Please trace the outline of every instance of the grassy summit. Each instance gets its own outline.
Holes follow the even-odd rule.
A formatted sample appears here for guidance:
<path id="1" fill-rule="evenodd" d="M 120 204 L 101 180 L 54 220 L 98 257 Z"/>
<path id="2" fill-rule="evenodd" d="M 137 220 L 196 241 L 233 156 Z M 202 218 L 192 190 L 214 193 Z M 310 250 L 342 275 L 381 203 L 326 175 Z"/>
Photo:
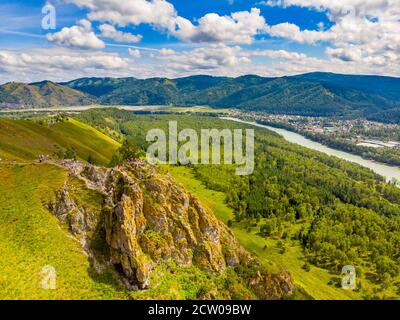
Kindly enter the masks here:
<path id="1" fill-rule="evenodd" d="M 107 136 L 87 125 L 72 119 L 66 119 L 60 122 L 51 123 L 42 121 L 38 122 L 23 120 L 14 120 L 0 119 L 0 158 L 8 160 L 32 160 L 37 159 L 40 154 L 59 157 L 68 149 L 74 152 L 78 158 L 85 160 L 90 156 L 96 164 L 103 165 L 107 165 L 109 162 L 113 153 L 118 149 L 119 144 Z"/>

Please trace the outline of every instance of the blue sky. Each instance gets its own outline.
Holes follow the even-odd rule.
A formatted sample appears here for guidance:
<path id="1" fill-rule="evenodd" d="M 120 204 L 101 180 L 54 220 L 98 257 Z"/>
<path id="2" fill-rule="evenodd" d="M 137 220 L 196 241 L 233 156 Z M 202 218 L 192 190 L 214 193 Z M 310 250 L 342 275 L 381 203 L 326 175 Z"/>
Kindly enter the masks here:
<path id="1" fill-rule="evenodd" d="M 197 1 L 177 0 L 43 0 L 3 0 L 0 5 L 0 82 L 15 81 L 31 82 L 45 79 L 62 81 L 85 76 L 131 76 L 142 78 L 157 76 L 177 77 L 198 74 L 237 76 L 250 73 L 266 76 L 281 76 L 316 71 L 400 76 L 400 2 L 396 0 L 257 0 L 207 0 Z M 46 5 L 51 5 L 55 11 L 56 29 L 43 29 L 42 20 L 45 16 L 41 9 Z"/>

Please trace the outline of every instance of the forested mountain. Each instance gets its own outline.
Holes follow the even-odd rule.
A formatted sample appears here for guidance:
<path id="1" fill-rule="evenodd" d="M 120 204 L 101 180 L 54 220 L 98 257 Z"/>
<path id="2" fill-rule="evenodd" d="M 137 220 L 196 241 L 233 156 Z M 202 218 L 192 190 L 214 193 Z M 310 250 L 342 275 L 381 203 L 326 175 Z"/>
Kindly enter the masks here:
<path id="1" fill-rule="evenodd" d="M 7 84 L 0 87 L 0 105 L 11 107 L 41 106 L 58 105 L 84 104 L 95 102 L 107 105 L 166 105 L 171 104 L 184 106 L 199 105 L 205 105 L 221 108 L 235 108 L 281 114 L 293 114 L 313 116 L 324 116 L 367 117 L 400 107 L 400 79 L 396 78 L 374 76 L 342 75 L 326 73 L 312 73 L 292 77 L 266 78 L 253 75 L 249 75 L 236 78 L 204 76 L 195 76 L 175 79 L 155 78 L 141 80 L 134 78 L 84 78 L 57 85 L 47 82 L 42 85 Z M 51 87 L 44 90 L 43 86 Z"/>
<path id="2" fill-rule="evenodd" d="M 65 86 L 59 85 L 50 81 L 37 82 L 39 83 L 28 84 L 12 82 L 0 86 L 0 108 L 34 108 L 58 106 L 85 105 L 93 103 L 95 101 L 85 94 L 81 92 Z"/>
<path id="3" fill-rule="evenodd" d="M 194 105 L 206 105 L 223 108 L 233 107 L 241 109 L 263 111 L 271 113 L 278 113 L 323 116 L 365 116 L 400 106 L 400 79 L 383 77 L 337 75 L 324 73 L 302 75 L 293 77 L 267 78 L 251 75 L 234 78 L 203 76 L 197 76 L 175 79 L 155 78 L 143 80 L 132 78 L 113 79 L 109 78 L 88 78 L 75 80 L 64 84 L 70 87 L 96 96 L 99 101 L 104 104 L 119 104 L 136 105 L 159 104 Z"/>
<path id="4" fill-rule="evenodd" d="M 330 73 L 314 72 L 316 73 L 311 73 L 300 75 L 297 78 L 319 81 L 343 87 L 347 87 L 356 89 L 368 92 L 379 95 L 388 99 L 395 100 L 400 100 L 399 79 L 391 77 L 375 76 L 350 75 L 346 75 Z"/>

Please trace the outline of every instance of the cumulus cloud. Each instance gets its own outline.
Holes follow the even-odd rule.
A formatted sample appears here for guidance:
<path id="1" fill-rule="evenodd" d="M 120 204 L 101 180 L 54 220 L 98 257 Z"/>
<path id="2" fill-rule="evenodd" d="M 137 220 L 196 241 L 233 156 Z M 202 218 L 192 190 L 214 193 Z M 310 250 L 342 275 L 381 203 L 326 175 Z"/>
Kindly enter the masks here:
<path id="1" fill-rule="evenodd" d="M 366 64 L 373 68 L 378 65 L 391 69 L 396 65 L 400 69 L 400 1 L 396 0 L 271 0 L 262 2 L 264 5 L 290 7 L 288 6 L 297 6 L 325 12 L 333 24 L 328 30 L 302 30 L 294 24 L 286 23 L 267 27 L 267 32 L 273 36 L 289 39 L 297 42 L 314 44 L 320 41 L 330 42 L 331 46 L 325 50 L 327 55 L 331 58 L 345 62 L 358 62 Z"/>
<path id="2" fill-rule="evenodd" d="M 241 48 L 237 46 L 228 46 L 221 44 L 216 45 L 212 45 L 187 51 L 167 55 L 159 54 L 158 59 L 167 61 L 169 67 L 176 71 L 187 72 L 201 71 L 202 72 L 225 68 L 230 68 L 235 67 L 241 64 L 251 62 L 248 58 L 242 54 Z"/>
<path id="3" fill-rule="evenodd" d="M 123 58 L 115 53 L 96 51 L 77 51 L 65 48 L 36 49 L 23 52 L 0 50 L 0 82 L 15 81 L 32 82 L 46 79 L 54 81 L 65 81 L 82 77 L 127 77 L 131 76 L 139 78 L 158 77 L 167 77 L 172 78 L 198 74 L 204 74 L 230 76 L 239 76 L 245 74 L 256 74 L 266 76 L 283 76 L 315 71 L 322 71 L 344 73 L 357 73 L 380 74 L 400 76 L 400 70 L 395 59 L 387 65 L 386 61 L 387 57 L 380 59 L 374 58 L 369 61 L 345 61 L 334 57 L 330 60 L 307 56 L 303 53 L 283 50 L 246 50 L 237 46 L 229 46 L 221 44 L 214 44 L 199 48 L 177 52 L 172 50 L 165 54 L 162 50 L 153 57 L 148 56 L 146 60 L 135 61 L 138 56 L 136 50 L 131 48 L 132 58 Z M 382 60 L 386 62 L 385 69 L 382 68 Z"/>
<path id="4" fill-rule="evenodd" d="M 305 60 L 310 58 L 305 55 L 306 54 L 296 52 L 292 52 L 284 50 L 249 50 L 244 52 L 249 56 L 253 56 L 266 57 L 272 59 L 293 60 Z"/>
<path id="5" fill-rule="evenodd" d="M 121 58 L 118 54 L 98 51 L 92 52 L 71 50 L 66 48 L 51 48 L 49 49 L 40 49 L 30 50 L 24 53 L 12 51 L 0 50 L 0 79 L 4 81 L 22 81 L 26 82 L 43 80 L 62 81 L 80 77 L 97 75 L 98 76 L 127 76 L 137 68 L 127 59 Z"/>
<path id="6" fill-rule="evenodd" d="M 165 48 L 162 48 L 159 52 L 160 54 L 165 56 L 166 55 L 171 55 L 177 53 L 174 50 Z"/>
<path id="7" fill-rule="evenodd" d="M 330 56 L 334 58 L 340 59 L 340 60 L 349 62 L 350 61 L 360 61 L 362 57 L 362 53 L 360 49 L 352 46 L 345 48 L 327 48 L 326 53 Z"/>
<path id="8" fill-rule="evenodd" d="M 133 58 L 135 59 L 139 59 L 141 56 L 141 54 L 139 50 L 137 49 L 128 48 L 129 55 Z"/>
<path id="9" fill-rule="evenodd" d="M 166 0 L 133 0 L 129 1 L 109 0 L 67 0 L 67 1 L 88 9 L 88 18 L 93 21 L 107 22 L 113 25 L 123 27 L 130 25 L 150 24 L 158 30 L 162 30 L 184 41 L 197 42 L 231 42 L 248 44 L 252 42 L 255 36 L 263 30 L 265 26 L 265 19 L 260 13 L 260 9 L 254 8 L 248 11 L 235 12 L 228 16 L 221 16 L 215 13 L 209 13 L 202 17 L 194 24 L 186 18 L 179 16 L 174 6 Z"/>
<path id="10" fill-rule="evenodd" d="M 179 16 L 176 20 L 177 27 L 173 34 L 184 41 L 199 42 L 230 42 L 247 44 L 251 44 L 253 41 L 255 36 L 263 31 L 266 26 L 266 22 L 259 9 L 254 8 L 249 11 L 245 11 L 232 13 L 230 16 L 223 16 L 213 13 L 207 14 L 198 20 L 197 25 L 194 25 L 188 20 Z"/>
<path id="11" fill-rule="evenodd" d="M 141 35 L 135 35 L 130 33 L 126 33 L 118 30 L 113 26 L 108 24 L 103 24 L 99 26 L 99 30 L 101 31 L 101 37 L 112 39 L 118 42 L 135 43 L 137 43 L 141 41 L 142 37 Z"/>
<path id="12" fill-rule="evenodd" d="M 123 27 L 130 25 L 149 24 L 161 29 L 174 30 L 175 26 L 175 20 L 177 16 L 176 10 L 172 4 L 163 0 L 132 0 L 128 1 L 114 0 L 66 0 L 66 1 L 89 9 L 88 18 L 93 21 L 109 22 L 114 25 Z"/>
<path id="13" fill-rule="evenodd" d="M 105 43 L 96 36 L 92 29 L 91 22 L 84 19 L 79 21 L 78 25 L 71 27 L 65 27 L 60 31 L 56 33 L 48 34 L 47 39 L 56 43 L 61 46 L 72 47 L 83 49 L 101 49 L 105 47 Z"/>

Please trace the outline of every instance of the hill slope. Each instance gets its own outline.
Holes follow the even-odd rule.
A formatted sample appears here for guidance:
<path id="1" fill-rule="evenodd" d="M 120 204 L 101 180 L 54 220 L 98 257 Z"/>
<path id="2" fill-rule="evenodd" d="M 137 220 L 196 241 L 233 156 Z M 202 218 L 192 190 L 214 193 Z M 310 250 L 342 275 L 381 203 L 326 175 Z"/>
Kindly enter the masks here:
<path id="1" fill-rule="evenodd" d="M 55 106 L 87 105 L 93 103 L 93 100 L 85 94 L 81 92 L 68 87 L 59 85 L 49 81 L 45 81 L 37 83 L 30 84 L 16 83 L 12 82 L 0 86 L 0 108 L 41 108 Z"/>
<path id="2" fill-rule="evenodd" d="M 65 84 L 70 87 L 96 96 L 99 102 L 105 104 L 147 105 L 167 104 L 186 105 L 209 105 L 215 107 L 235 107 L 241 109 L 263 111 L 271 113 L 280 113 L 319 116 L 363 116 L 394 108 L 400 104 L 400 79 L 384 77 L 341 75 L 325 73 L 315 73 L 291 77 L 273 78 L 266 78 L 249 75 L 236 78 L 201 76 L 197 76 L 175 79 L 155 78 L 143 80 L 132 78 L 113 79 L 109 78 L 87 78 L 75 80 Z"/>
<path id="3" fill-rule="evenodd" d="M 51 122 L 39 124 L 33 121 L 0 119 L 0 158 L 10 160 L 32 160 L 36 159 L 41 155 L 47 155 L 61 159 L 68 149 L 79 158 L 86 160 L 91 157 L 96 164 L 107 165 L 110 161 L 113 154 L 118 148 L 119 144 L 107 136 L 87 125 L 79 122 L 73 119 L 65 119 L 60 122 L 51 123 Z"/>
<path id="4" fill-rule="evenodd" d="M 398 256 L 396 252 L 398 246 L 400 207 L 400 190 L 393 185 L 384 183 L 384 179 L 366 168 L 292 144 L 269 131 L 255 127 L 256 138 L 255 151 L 256 157 L 254 174 L 248 177 L 236 177 L 231 166 L 194 165 L 189 168 L 182 166 L 165 168 L 215 212 L 220 219 L 229 224 L 243 246 L 260 259 L 264 258 L 286 269 L 293 275 L 295 283 L 309 295 L 318 299 L 369 298 L 398 298 L 397 285 L 400 278 L 400 270 L 397 266 Z M 168 132 L 168 121 L 177 120 L 180 129 L 191 128 L 197 131 L 207 127 L 222 129 L 244 128 L 249 126 L 210 117 L 179 115 L 134 115 L 128 111 L 109 109 L 87 111 L 80 114 L 80 119 L 104 128 L 113 119 L 118 122 L 121 132 L 141 144 L 143 132 L 151 128 L 160 128 Z M 341 268 L 345 265 L 356 266 L 360 290 L 346 291 L 341 289 Z M 390 265 L 386 270 L 390 272 L 384 277 L 391 280 L 383 281 L 381 270 Z"/>
<path id="5" fill-rule="evenodd" d="M 19 83 L 10 83 L 0 86 L 0 107 L 17 108 L 26 108 L 47 107 L 57 105 L 64 106 L 97 103 L 108 105 L 165 105 L 172 104 L 181 106 L 207 105 L 212 107 L 235 108 L 281 114 L 291 114 L 313 116 L 323 116 L 366 117 L 390 110 L 394 110 L 400 106 L 400 78 L 372 76 L 344 75 L 325 73 L 312 73 L 297 76 L 276 78 L 268 78 L 252 75 L 243 76 L 236 78 L 204 76 L 194 76 L 175 79 L 159 78 L 141 79 L 131 78 L 82 78 L 65 83 L 55 84 L 47 81 L 27 85 Z"/>
<path id="6" fill-rule="evenodd" d="M 65 182 L 67 175 L 63 169 L 47 164 L 14 165 L 8 164 L 0 164 L 0 256 L 0 299 L 120 299 L 126 296 L 112 271 L 108 271 L 101 275 L 97 275 L 77 241 L 73 239 L 65 226 L 61 226 L 57 218 L 43 206 L 54 198 L 56 191 L 62 187 Z M 41 278 L 41 270 L 48 265 L 54 266 L 56 273 L 56 290 L 44 290 L 40 288 Z"/>
<path id="7" fill-rule="evenodd" d="M 14 161 L 0 161 L 0 299 L 233 299 L 280 299 L 291 295 L 294 289 L 290 274 L 260 263 L 241 247 L 230 230 L 193 196 L 189 194 L 169 176 L 140 160 L 132 161 L 114 168 L 95 166 L 83 161 L 54 159 L 41 162 L 33 161 L 38 154 L 72 148 L 80 158 L 85 159 L 90 155 L 100 164 L 108 164 L 112 154 L 119 144 L 88 125 L 72 119 L 63 119 L 55 122 L 52 117 L 40 124 L 32 121 L 0 120 L 0 154 Z M 56 271 L 56 288 L 52 291 L 41 288 L 44 272 L 48 265 Z"/>

